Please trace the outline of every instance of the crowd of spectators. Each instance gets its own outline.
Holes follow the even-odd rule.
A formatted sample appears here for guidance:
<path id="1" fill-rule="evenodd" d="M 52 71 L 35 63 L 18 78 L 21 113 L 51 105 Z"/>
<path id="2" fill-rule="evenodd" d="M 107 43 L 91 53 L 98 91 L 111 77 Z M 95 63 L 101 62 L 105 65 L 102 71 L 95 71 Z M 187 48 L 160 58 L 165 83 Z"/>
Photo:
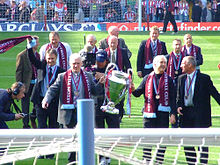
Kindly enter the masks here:
<path id="1" fill-rule="evenodd" d="M 47 21 L 56 22 L 67 22 L 69 23 L 78 22 L 137 22 L 138 18 L 138 0 L 73 0 L 47 0 L 46 11 L 44 7 L 44 0 L 0 0 L 0 21 L 28 22 L 43 22 L 45 13 L 46 13 L 47 17 L 46 16 Z M 179 22 L 219 22 L 220 16 L 220 0 L 174 0 L 174 12 L 175 20 Z M 148 0 L 148 5 L 146 0 L 142 0 L 142 19 L 144 23 L 149 18 L 149 22 L 162 22 L 164 18 L 166 0 Z M 148 17 L 147 13 L 149 13 L 149 17 Z M 148 10 L 147 6 L 149 6 Z"/>

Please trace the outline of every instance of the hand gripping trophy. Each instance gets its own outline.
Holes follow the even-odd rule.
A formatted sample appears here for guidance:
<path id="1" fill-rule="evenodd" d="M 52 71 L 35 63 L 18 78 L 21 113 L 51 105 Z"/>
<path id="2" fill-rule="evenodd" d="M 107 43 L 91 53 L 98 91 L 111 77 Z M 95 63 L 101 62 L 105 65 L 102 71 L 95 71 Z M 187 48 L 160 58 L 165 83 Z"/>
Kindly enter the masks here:
<path id="1" fill-rule="evenodd" d="M 106 77 L 105 82 L 105 100 L 103 104 L 103 106 L 101 106 L 101 110 L 104 112 L 105 112 L 113 114 L 119 114 L 119 110 L 116 108 L 115 107 L 125 96 L 127 93 L 131 94 L 131 90 L 132 74 L 132 69 L 128 69 L 127 73 L 125 73 L 121 71 L 119 71 L 117 65 L 113 63 L 109 63 L 106 69 L 105 74 Z"/>

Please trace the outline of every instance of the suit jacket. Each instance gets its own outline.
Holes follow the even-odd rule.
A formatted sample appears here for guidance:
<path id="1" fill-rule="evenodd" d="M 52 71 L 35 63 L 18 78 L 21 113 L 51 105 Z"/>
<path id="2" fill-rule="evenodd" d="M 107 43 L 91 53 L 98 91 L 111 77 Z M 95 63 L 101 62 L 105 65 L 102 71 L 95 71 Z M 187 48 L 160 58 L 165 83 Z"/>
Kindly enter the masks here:
<path id="1" fill-rule="evenodd" d="M 25 84 L 26 90 L 25 88 L 25 93 L 27 93 L 29 89 L 30 84 L 32 77 L 32 66 L 27 53 L 27 50 L 26 49 L 24 50 L 17 55 L 16 60 L 16 79 L 17 83 L 19 81 Z"/>
<path id="2" fill-rule="evenodd" d="M 127 50 L 125 49 L 118 48 L 121 50 L 122 58 L 122 69 L 123 67 L 122 71 L 127 73 L 127 71 L 130 67 L 131 69 L 131 64 L 129 59 L 127 55 Z M 117 52 L 116 64 L 118 67 L 118 51 L 119 53 L 118 49 Z"/>
<path id="3" fill-rule="evenodd" d="M 33 51 L 32 49 L 28 49 L 28 55 L 31 62 L 37 69 L 38 76 L 37 77 L 37 81 L 35 85 L 34 86 L 31 98 L 32 102 L 39 105 L 40 104 L 41 106 L 41 95 L 40 97 L 41 89 L 41 85 L 43 82 L 47 72 L 46 71 L 47 64 L 45 60 L 41 61 L 36 58 L 33 53 Z M 65 71 L 65 70 L 58 66 L 57 65 L 57 70 L 55 74 L 55 79 L 50 83 L 52 84 L 54 83 L 59 73 L 61 73 Z"/>
<path id="4" fill-rule="evenodd" d="M 143 77 L 148 74 L 152 72 L 153 70 L 153 68 L 149 69 L 144 69 L 144 68 L 146 61 L 145 52 L 145 48 L 147 40 L 143 40 L 140 45 L 138 52 L 137 61 L 137 72 L 140 71 L 142 72 L 142 77 Z M 162 55 L 166 55 L 168 54 L 167 51 L 165 42 L 160 41 L 162 45 Z M 150 50 L 150 53 L 153 57 L 152 47 Z"/>
<path id="5" fill-rule="evenodd" d="M 198 46 L 194 45 L 196 48 L 197 49 L 196 54 L 196 65 L 199 66 L 203 64 L 203 57 L 201 53 L 201 48 Z M 187 51 L 184 46 L 182 50 L 184 51 L 185 55 L 186 56 L 190 56 L 190 54 L 187 54 Z M 200 68 L 198 67 L 197 67 L 198 69 Z"/>
<path id="6" fill-rule="evenodd" d="M 59 98 L 58 115 L 58 120 L 59 124 L 67 125 L 69 124 L 72 117 L 73 109 L 61 109 L 61 107 L 63 103 L 63 80 L 65 73 L 60 73 L 62 74 L 59 74 L 54 84 L 52 84 L 46 93 L 45 98 L 44 96 L 43 102 L 46 102 L 51 103 L 51 102 L 54 98 L 58 96 Z M 87 75 L 90 89 L 92 95 L 99 95 L 103 94 L 103 88 L 101 84 L 95 84 L 94 80 L 93 82 L 93 77 L 90 73 L 86 72 L 84 73 Z M 74 98 L 74 88 L 72 88 L 72 95 Z"/>
<path id="7" fill-rule="evenodd" d="M 120 38 L 118 38 L 118 44 L 120 48 L 123 48 L 127 50 L 127 55 L 129 59 L 131 59 L 129 58 L 133 55 L 132 54 L 125 43 L 124 39 Z M 104 39 L 99 42 L 99 49 L 103 49 L 104 50 L 109 47 L 107 40 L 107 38 Z"/>
<path id="8" fill-rule="evenodd" d="M 7 129 L 8 127 L 5 121 L 11 121 L 15 119 L 15 114 L 11 112 L 10 108 L 12 104 L 12 100 L 13 101 L 10 94 L 6 91 L 8 90 L 0 89 L 0 130 L 1 128 L 5 128 Z"/>
<path id="9" fill-rule="evenodd" d="M 195 113 L 195 121 L 197 126 L 200 127 L 208 127 L 212 125 L 211 120 L 211 111 L 210 96 L 212 96 L 220 105 L 220 95 L 214 86 L 212 81 L 208 75 L 198 72 L 197 73 L 196 78 L 194 91 L 193 102 L 194 105 L 193 110 Z M 177 99 L 177 107 L 182 107 L 183 109 L 182 111 L 184 116 L 184 111 L 186 107 L 185 107 L 184 103 L 185 89 L 185 83 L 187 76 L 186 74 L 179 76 L 178 80 Z"/>

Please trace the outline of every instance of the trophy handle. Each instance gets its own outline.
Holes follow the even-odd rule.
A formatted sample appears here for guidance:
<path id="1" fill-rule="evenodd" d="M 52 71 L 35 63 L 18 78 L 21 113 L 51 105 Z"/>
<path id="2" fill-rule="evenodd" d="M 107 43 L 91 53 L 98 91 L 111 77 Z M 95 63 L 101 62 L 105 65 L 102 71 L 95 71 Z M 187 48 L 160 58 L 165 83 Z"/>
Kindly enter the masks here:
<path id="1" fill-rule="evenodd" d="M 114 70 L 116 67 L 116 70 L 119 70 L 117 65 L 114 63 L 109 63 L 106 68 L 105 73 L 106 75 L 110 70 Z"/>

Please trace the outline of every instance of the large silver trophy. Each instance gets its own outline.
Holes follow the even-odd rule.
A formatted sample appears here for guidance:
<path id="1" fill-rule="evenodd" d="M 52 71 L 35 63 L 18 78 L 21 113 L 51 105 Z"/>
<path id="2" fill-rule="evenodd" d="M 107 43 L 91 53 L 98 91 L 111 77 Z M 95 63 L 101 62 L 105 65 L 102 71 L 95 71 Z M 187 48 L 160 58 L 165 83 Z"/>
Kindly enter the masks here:
<path id="1" fill-rule="evenodd" d="M 130 69 L 128 69 L 128 73 L 125 73 L 121 71 L 119 71 L 117 65 L 113 63 L 109 63 L 107 67 L 105 72 L 106 76 L 105 83 L 105 98 L 106 98 L 104 103 L 102 107 L 101 105 L 101 109 L 104 113 L 105 112 L 113 114 L 119 114 L 119 110 L 116 108 L 115 107 L 125 96 L 131 83 L 129 79 L 129 75 L 132 75 L 132 70 Z"/>

